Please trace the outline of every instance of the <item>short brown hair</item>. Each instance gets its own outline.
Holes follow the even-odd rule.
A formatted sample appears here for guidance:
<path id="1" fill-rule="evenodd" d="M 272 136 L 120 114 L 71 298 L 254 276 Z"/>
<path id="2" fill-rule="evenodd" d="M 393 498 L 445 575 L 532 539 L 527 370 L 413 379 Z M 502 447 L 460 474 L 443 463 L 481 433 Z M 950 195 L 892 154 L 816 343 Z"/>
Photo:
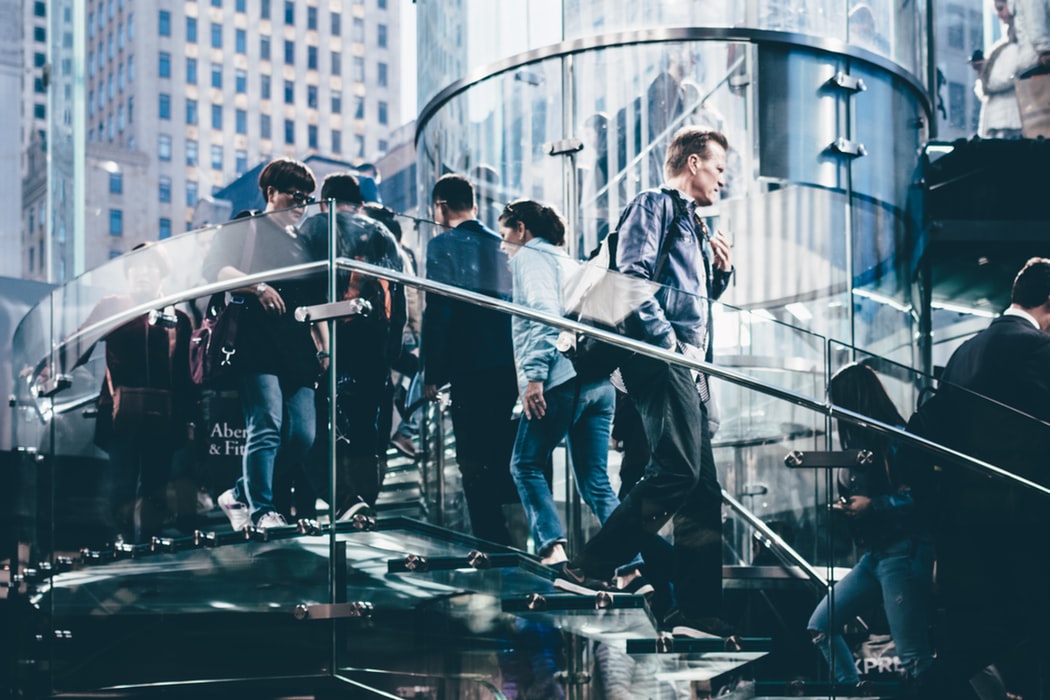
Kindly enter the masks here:
<path id="1" fill-rule="evenodd" d="M 439 178 L 432 189 L 432 203 L 445 203 L 450 211 L 457 212 L 463 212 L 471 210 L 475 205 L 475 197 L 473 185 L 466 177 L 458 174 L 450 173 Z"/>
<path id="2" fill-rule="evenodd" d="M 698 155 L 705 160 L 710 157 L 708 150 L 709 144 L 713 142 L 721 146 L 724 150 L 729 151 L 728 141 L 725 135 L 718 131 L 706 129 L 696 126 L 686 126 L 675 133 L 667 150 L 664 166 L 665 177 L 671 178 L 681 173 L 685 168 L 691 155 Z"/>
<path id="3" fill-rule="evenodd" d="M 1046 303 L 1050 297 L 1050 259 L 1035 257 L 1028 260 L 1016 277 L 1013 284 L 1010 301 L 1024 309 L 1034 309 Z"/>
<path id="4" fill-rule="evenodd" d="M 278 190 L 284 192 L 294 188 L 311 195 L 316 188 L 316 179 L 310 168 L 303 162 L 290 158 L 282 157 L 269 162 L 262 170 L 259 177 L 259 186 L 265 200 L 268 187 L 273 186 Z"/>

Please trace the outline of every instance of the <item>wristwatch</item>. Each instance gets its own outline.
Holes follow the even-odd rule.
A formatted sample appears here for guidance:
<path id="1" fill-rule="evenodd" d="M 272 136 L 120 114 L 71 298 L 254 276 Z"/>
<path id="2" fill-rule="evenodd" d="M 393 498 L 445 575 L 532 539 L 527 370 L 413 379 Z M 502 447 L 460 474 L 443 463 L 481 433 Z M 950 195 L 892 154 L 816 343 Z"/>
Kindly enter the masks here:
<path id="1" fill-rule="evenodd" d="M 269 288 L 266 282 L 262 282 L 255 286 L 255 292 L 257 297 L 261 297 L 264 292 Z"/>

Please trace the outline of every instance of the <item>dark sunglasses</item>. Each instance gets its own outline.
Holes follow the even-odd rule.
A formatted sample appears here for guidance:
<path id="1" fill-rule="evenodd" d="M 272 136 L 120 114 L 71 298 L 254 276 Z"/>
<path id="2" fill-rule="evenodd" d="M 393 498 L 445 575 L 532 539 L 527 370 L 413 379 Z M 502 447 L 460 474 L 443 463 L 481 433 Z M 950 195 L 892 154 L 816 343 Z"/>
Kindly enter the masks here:
<path id="1" fill-rule="evenodd" d="M 290 191 L 282 191 L 282 193 L 290 196 L 297 205 L 301 206 L 311 204 L 314 202 L 313 198 L 307 193 L 297 190 L 292 190 Z"/>

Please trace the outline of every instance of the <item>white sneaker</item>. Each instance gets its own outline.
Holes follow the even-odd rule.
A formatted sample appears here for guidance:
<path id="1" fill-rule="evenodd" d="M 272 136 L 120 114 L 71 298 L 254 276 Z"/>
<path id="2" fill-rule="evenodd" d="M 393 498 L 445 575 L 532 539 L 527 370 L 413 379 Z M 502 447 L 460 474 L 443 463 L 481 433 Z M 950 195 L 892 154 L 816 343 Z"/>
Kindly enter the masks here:
<path id="1" fill-rule="evenodd" d="M 250 512 L 248 506 L 238 501 L 232 488 L 223 492 L 218 498 L 218 504 L 220 508 L 227 517 L 233 530 L 236 531 L 243 531 L 250 523 Z"/>
<path id="2" fill-rule="evenodd" d="M 255 527 L 260 530 L 264 530 L 276 527 L 286 526 L 288 524 L 285 519 L 281 514 L 274 511 L 268 511 L 262 515 L 256 523 Z"/>

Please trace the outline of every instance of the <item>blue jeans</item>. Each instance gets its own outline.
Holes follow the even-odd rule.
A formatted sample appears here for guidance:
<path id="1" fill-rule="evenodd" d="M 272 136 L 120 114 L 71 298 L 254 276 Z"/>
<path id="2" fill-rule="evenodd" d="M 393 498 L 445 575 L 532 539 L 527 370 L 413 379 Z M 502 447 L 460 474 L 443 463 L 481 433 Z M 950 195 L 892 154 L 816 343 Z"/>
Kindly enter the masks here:
<path id="1" fill-rule="evenodd" d="M 245 451 L 243 461 L 243 474 L 234 487 L 236 497 L 250 506 L 252 521 L 257 522 L 262 515 L 275 510 L 273 488 L 275 466 L 290 468 L 303 458 L 313 443 L 316 429 L 316 416 L 314 388 L 305 386 L 285 387 L 276 375 L 245 373 L 238 378 L 238 391 L 246 426 Z"/>
<path id="2" fill-rule="evenodd" d="M 933 663 L 928 627 L 928 611 L 934 555 L 932 541 L 919 537 L 902 540 L 884 548 L 866 552 L 851 571 L 833 586 L 833 609 L 828 595 L 816 607 L 808 624 L 814 642 L 832 667 L 835 681 L 841 684 L 857 684 L 859 679 L 851 652 L 840 632 L 844 624 L 875 604 L 882 603 L 897 653 L 909 677 L 914 679 Z"/>
<path id="3" fill-rule="evenodd" d="M 606 380 L 580 385 L 578 399 L 576 394 L 577 382 L 573 380 L 545 391 L 547 410 L 544 418 L 529 420 L 523 417 L 519 423 L 511 465 L 511 471 L 525 510 L 539 553 L 546 554 L 553 545 L 566 542 L 566 532 L 558 514 L 550 487 L 543 473 L 554 449 L 566 435 L 580 494 L 600 522 L 604 523 L 620 502 L 608 481 L 607 466 L 610 433 L 615 404 L 615 388 Z"/>

